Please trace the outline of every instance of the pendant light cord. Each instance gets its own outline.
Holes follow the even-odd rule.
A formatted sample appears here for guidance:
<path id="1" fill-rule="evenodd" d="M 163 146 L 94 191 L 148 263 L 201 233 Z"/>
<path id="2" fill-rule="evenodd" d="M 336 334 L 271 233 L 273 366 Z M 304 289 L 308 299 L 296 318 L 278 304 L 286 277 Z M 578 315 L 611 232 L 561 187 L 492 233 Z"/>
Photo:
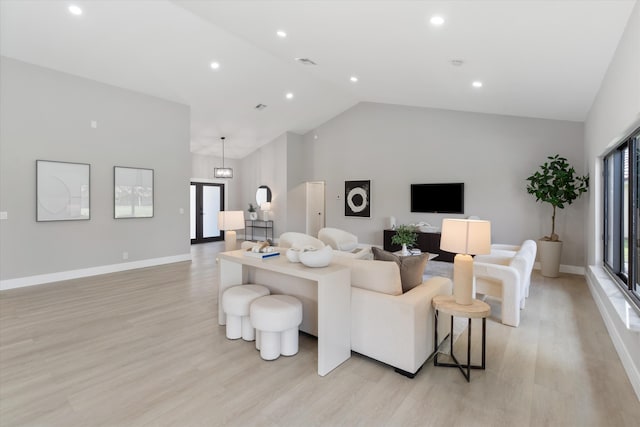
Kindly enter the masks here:
<path id="1" fill-rule="evenodd" d="M 222 159 L 223 163 L 222 168 L 225 169 L 224 161 L 225 157 L 225 141 L 226 137 L 222 136 L 224 137 L 221 137 L 222 141 L 222 151 L 223 157 Z"/>

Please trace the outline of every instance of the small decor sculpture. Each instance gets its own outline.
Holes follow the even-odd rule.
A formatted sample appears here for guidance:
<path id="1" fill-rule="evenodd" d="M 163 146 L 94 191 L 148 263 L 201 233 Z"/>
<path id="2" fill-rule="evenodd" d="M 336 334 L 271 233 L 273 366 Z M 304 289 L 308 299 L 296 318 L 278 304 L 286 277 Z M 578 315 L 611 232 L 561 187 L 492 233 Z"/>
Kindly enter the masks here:
<path id="1" fill-rule="evenodd" d="M 257 208 L 253 206 L 252 203 L 249 203 L 249 207 L 248 210 L 249 214 L 249 218 L 252 220 L 257 220 L 258 216 L 256 209 Z"/>

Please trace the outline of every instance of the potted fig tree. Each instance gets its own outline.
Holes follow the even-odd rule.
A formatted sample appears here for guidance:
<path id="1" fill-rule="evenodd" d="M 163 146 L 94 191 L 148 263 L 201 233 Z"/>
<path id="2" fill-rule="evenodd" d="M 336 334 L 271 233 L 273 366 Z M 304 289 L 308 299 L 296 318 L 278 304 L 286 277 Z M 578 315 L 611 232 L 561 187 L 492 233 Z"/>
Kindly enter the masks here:
<path id="1" fill-rule="evenodd" d="M 548 203 L 552 206 L 551 229 L 551 234 L 538 240 L 538 249 L 542 275 L 548 277 L 559 277 L 560 258 L 562 247 L 562 242 L 557 234 L 555 229 L 556 209 L 562 209 L 566 206 L 571 204 L 588 189 L 589 181 L 588 175 L 582 176 L 577 175 L 574 168 L 568 163 L 567 159 L 557 155 L 547 157 L 548 161 L 541 165 L 537 171 L 528 178 L 527 192 L 535 196 L 536 200 L 544 203 Z"/>

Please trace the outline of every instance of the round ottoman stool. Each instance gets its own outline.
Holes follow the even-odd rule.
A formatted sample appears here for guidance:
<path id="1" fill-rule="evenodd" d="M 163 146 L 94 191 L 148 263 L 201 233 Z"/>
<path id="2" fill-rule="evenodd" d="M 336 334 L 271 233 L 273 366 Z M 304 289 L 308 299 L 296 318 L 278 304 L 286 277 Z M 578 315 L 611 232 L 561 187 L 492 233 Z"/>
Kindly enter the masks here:
<path id="1" fill-rule="evenodd" d="M 234 286 L 224 291 L 222 298 L 222 304 L 223 310 L 226 315 L 226 337 L 229 339 L 235 339 L 242 338 L 247 341 L 253 341 L 255 338 L 255 333 L 248 316 L 251 303 L 256 299 L 270 294 L 269 289 L 264 286 L 255 284 L 242 285 Z"/>
<path id="2" fill-rule="evenodd" d="M 250 322 L 256 330 L 256 348 L 260 350 L 260 355 L 263 360 L 276 360 L 280 355 L 291 356 L 298 352 L 298 327 L 302 321 L 302 304 L 298 299 L 287 295 L 271 295 L 258 298 L 251 303 L 250 312 Z"/>

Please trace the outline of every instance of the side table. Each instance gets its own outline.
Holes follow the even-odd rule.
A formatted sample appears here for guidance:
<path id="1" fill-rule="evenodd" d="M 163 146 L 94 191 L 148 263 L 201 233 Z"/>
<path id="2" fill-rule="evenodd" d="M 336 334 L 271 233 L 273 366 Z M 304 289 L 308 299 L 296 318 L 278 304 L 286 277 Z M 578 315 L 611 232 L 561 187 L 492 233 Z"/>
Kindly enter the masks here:
<path id="1" fill-rule="evenodd" d="M 470 369 L 485 369 L 486 339 L 486 319 L 490 314 L 491 310 L 489 305 L 484 302 L 474 299 L 471 305 L 466 305 L 456 304 L 454 296 L 437 295 L 432 300 L 435 314 L 434 351 L 434 366 L 455 367 L 459 368 L 466 380 L 470 383 Z M 467 361 L 466 365 L 461 365 L 458 361 L 453 352 L 453 331 L 454 317 L 461 317 L 468 318 L 467 347 Z M 450 340 L 450 355 L 455 363 L 442 363 L 438 362 L 438 318 L 440 312 L 451 315 Z M 482 360 L 481 365 L 471 365 L 471 320 L 474 318 L 482 318 Z"/>

